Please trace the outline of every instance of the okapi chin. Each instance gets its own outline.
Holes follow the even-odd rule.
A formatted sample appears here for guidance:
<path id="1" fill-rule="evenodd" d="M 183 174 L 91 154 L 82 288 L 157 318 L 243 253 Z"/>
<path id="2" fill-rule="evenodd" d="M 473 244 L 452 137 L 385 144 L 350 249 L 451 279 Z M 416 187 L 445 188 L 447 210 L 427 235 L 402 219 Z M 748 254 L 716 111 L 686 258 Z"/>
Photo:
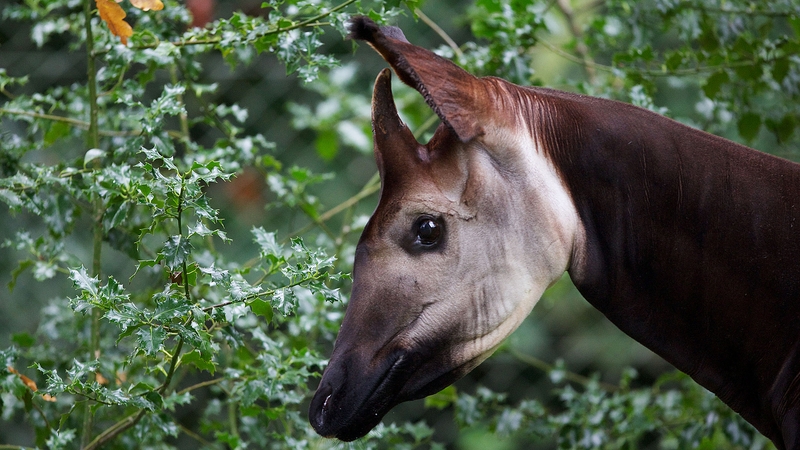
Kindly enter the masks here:
<path id="1" fill-rule="evenodd" d="M 382 70 L 375 83 L 372 111 L 375 156 L 382 181 L 380 201 L 357 246 L 351 298 L 330 360 L 310 407 L 310 422 L 321 435 L 350 441 L 368 433 L 395 404 L 434 393 L 461 377 L 490 355 L 529 313 L 547 287 L 567 271 L 583 296 L 621 329 L 714 393 L 782 449 L 800 449 L 800 240 L 796 227 L 800 227 L 800 166 L 692 128 L 632 105 L 547 89 L 522 87 L 494 77 L 478 78 L 429 51 L 408 43 L 399 28 L 381 28 L 363 16 L 350 21 L 351 38 L 366 41 L 389 63 L 401 80 L 417 90 L 442 121 L 429 143 L 420 145 L 398 116 L 392 96 L 389 69 Z"/>

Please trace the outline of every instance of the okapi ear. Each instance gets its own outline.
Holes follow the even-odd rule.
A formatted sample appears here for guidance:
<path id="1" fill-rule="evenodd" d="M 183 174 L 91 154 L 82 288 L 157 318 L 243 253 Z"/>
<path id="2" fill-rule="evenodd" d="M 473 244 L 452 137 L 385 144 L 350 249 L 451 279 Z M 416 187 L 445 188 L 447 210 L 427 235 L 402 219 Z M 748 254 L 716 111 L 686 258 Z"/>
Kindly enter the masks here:
<path id="1" fill-rule="evenodd" d="M 399 117 L 394 101 L 391 86 L 391 70 L 383 69 L 376 79 L 373 91 L 372 106 L 372 124 L 375 158 L 382 179 L 386 182 L 386 177 L 390 174 L 403 174 L 420 162 L 420 151 L 425 151 L 424 147 L 416 140 L 412 133 Z"/>
<path id="2" fill-rule="evenodd" d="M 441 57 L 430 51 L 409 43 L 399 28 L 393 27 L 380 27 L 368 17 L 356 16 L 348 22 L 349 38 L 367 41 L 392 67 L 403 82 L 417 90 L 443 122 L 453 130 L 462 142 L 467 142 L 484 133 L 478 118 L 485 110 L 489 93 L 483 82 L 448 60 Z"/>

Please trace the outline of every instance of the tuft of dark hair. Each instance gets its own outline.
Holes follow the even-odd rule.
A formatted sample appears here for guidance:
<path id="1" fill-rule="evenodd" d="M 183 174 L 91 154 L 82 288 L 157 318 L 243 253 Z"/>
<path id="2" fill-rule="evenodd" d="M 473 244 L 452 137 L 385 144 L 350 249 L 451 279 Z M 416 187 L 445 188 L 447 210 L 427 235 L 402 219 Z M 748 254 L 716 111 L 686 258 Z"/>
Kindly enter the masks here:
<path id="1" fill-rule="evenodd" d="M 371 43 L 375 42 L 383 36 L 404 42 L 408 42 L 401 29 L 393 26 L 387 26 L 381 27 L 367 16 L 354 16 L 347 22 L 346 27 L 348 31 L 348 39 L 362 40 Z"/>

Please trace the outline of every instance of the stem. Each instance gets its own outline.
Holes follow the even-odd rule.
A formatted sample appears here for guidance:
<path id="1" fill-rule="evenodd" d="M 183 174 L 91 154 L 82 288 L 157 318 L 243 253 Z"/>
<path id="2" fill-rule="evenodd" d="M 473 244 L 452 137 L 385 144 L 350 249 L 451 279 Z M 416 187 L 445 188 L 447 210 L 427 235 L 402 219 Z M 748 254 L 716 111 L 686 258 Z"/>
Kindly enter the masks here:
<path id="1" fill-rule="evenodd" d="M 43 119 L 58 122 L 66 123 L 82 129 L 87 130 L 90 128 L 90 123 L 85 121 L 57 115 L 50 114 L 36 113 L 32 112 L 0 108 L 0 115 L 6 114 L 9 115 L 24 116 L 39 119 Z M 129 131 L 107 130 L 97 130 L 98 136 L 118 137 L 139 136 L 143 131 L 134 129 Z"/>
<path id="2" fill-rule="evenodd" d="M 158 390 L 159 394 L 163 395 L 171 382 L 174 375 L 182 348 L 184 342 L 183 337 L 179 337 L 178 342 L 172 356 L 168 373 L 164 382 Z"/>
<path id="3" fill-rule="evenodd" d="M 194 432 L 188 428 L 180 424 L 176 424 L 181 432 L 199 443 L 204 447 L 209 448 L 215 448 L 215 443 L 206 440 L 200 435 Z"/>
<path id="4" fill-rule="evenodd" d="M 555 366 L 533 356 L 524 354 L 510 347 L 509 352 L 518 360 L 542 371 L 548 373 L 555 369 Z M 565 379 L 583 386 L 587 385 L 593 380 L 573 372 L 565 371 Z M 619 387 L 608 383 L 598 382 L 598 385 L 603 389 L 609 392 L 615 392 L 620 390 Z"/>
<path id="5" fill-rule="evenodd" d="M 240 441 L 240 437 L 238 429 L 238 421 L 236 408 L 236 404 L 232 402 L 228 402 L 228 425 L 230 429 L 230 434 Z"/>
<path id="6" fill-rule="evenodd" d="M 596 74 L 594 66 L 594 62 L 585 43 L 582 39 L 582 31 L 574 16 L 574 11 L 570 5 L 568 0 L 556 0 L 555 4 L 565 18 L 576 42 L 575 50 L 579 55 L 583 62 L 584 69 L 588 77 L 590 83 L 594 84 L 596 78 Z"/>
<path id="7" fill-rule="evenodd" d="M 292 236 L 299 236 L 312 229 L 320 223 L 323 223 L 341 212 L 346 210 L 370 195 L 378 191 L 381 187 L 377 172 L 365 185 L 360 192 L 322 214 L 314 221 L 291 233 L 281 242 L 284 243 Z"/>
<path id="8" fill-rule="evenodd" d="M 356 0 L 348 0 L 332 8 L 327 11 L 287 27 L 271 29 L 252 36 L 248 36 L 248 40 L 252 40 L 301 28 L 329 25 L 329 23 L 320 22 L 320 20 L 356 2 Z M 207 38 L 194 38 L 190 40 L 180 40 L 171 42 L 171 45 L 179 47 L 194 45 L 202 45 L 217 44 L 222 42 L 223 37 L 211 37 Z M 161 44 L 160 40 L 152 43 L 131 48 L 132 51 L 157 48 Z M 96 56 L 107 53 L 109 50 L 97 51 Z"/>
<path id="9" fill-rule="evenodd" d="M 93 0 L 84 0 L 84 15 L 86 38 L 87 66 L 87 81 L 89 94 L 90 116 L 87 138 L 88 148 L 93 149 L 99 147 L 98 119 L 98 105 L 96 67 L 92 26 Z M 103 202 L 98 196 L 94 198 L 92 277 L 99 277 L 101 270 L 101 257 L 103 234 Z M 99 334 L 100 320 L 102 312 L 99 308 L 93 308 L 91 316 L 90 359 L 97 359 L 100 355 Z M 81 447 L 86 448 L 92 434 L 93 420 L 91 402 L 87 401 L 84 407 L 84 416 L 81 439 Z"/>
<path id="10" fill-rule="evenodd" d="M 184 145 L 187 152 L 189 148 L 190 136 L 188 116 L 185 107 L 184 95 L 180 93 L 177 97 L 178 103 L 184 106 L 184 110 L 179 114 L 180 130 L 181 138 L 180 140 Z M 178 71 L 175 65 L 170 67 L 170 72 L 171 80 L 174 85 L 177 85 L 179 81 L 178 76 Z"/>
<path id="11" fill-rule="evenodd" d="M 741 61 L 718 65 L 710 66 L 699 66 L 691 68 L 668 70 L 655 70 L 633 67 L 618 67 L 585 60 L 581 58 L 563 50 L 543 39 L 537 39 L 537 44 L 540 44 L 555 54 L 575 63 L 587 66 L 601 71 L 613 73 L 617 70 L 636 70 L 638 73 L 656 77 L 665 76 L 688 75 L 742 67 L 748 67 L 765 62 L 769 62 L 770 58 L 765 58 L 758 61 Z"/>
<path id="12" fill-rule="evenodd" d="M 271 289 L 263 292 L 260 292 L 248 295 L 240 299 L 228 301 L 216 304 L 203 308 L 203 312 L 209 312 L 215 309 L 239 303 L 244 303 L 258 298 L 271 296 L 275 294 L 276 290 Z M 297 280 L 285 286 L 283 286 L 279 289 L 286 289 L 294 287 L 306 282 L 318 279 L 325 274 L 319 273 L 315 273 L 314 275 Z"/>
<path id="13" fill-rule="evenodd" d="M 120 434 L 138 423 L 145 414 L 146 410 L 141 410 L 137 413 L 134 413 L 124 418 L 104 431 L 86 446 L 82 450 L 93 450 L 103 445 Z"/>
<path id="14" fill-rule="evenodd" d="M 203 387 L 215 385 L 227 380 L 224 378 L 217 378 L 215 379 L 209 380 L 202 382 L 196 384 L 185 388 L 177 392 L 178 395 L 181 395 Z"/>
<path id="15" fill-rule="evenodd" d="M 450 36 L 435 22 L 422 12 L 419 8 L 415 8 L 414 13 L 427 25 L 443 39 L 447 44 L 454 52 L 458 59 L 461 59 L 463 57 L 463 53 L 460 48 Z"/>

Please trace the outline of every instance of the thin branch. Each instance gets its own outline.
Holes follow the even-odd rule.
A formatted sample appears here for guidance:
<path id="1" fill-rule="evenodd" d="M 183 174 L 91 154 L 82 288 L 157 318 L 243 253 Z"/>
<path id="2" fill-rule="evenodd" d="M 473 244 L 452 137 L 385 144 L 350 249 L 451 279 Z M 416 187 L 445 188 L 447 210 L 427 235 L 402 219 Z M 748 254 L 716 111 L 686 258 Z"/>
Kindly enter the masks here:
<path id="1" fill-rule="evenodd" d="M 87 135 L 87 146 L 91 149 L 99 148 L 100 140 L 98 131 L 99 115 L 99 107 L 97 91 L 97 73 L 96 60 L 94 54 L 94 42 L 92 26 L 93 1 L 89 0 L 84 0 L 83 16 L 85 29 L 87 64 L 86 69 L 90 111 Z M 102 199 L 95 194 L 92 202 L 94 216 L 92 226 L 92 276 L 99 278 L 101 271 L 101 256 L 104 233 L 103 216 L 105 209 Z M 93 307 L 91 312 L 90 339 L 90 358 L 98 359 L 100 355 L 100 321 L 102 314 L 101 308 Z M 82 427 L 81 446 L 85 447 L 91 436 L 94 423 L 93 412 L 89 401 L 84 406 L 84 414 Z"/>
<path id="2" fill-rule="evenodd" d="M 509 352 L 518 360 L 542 371 L 548 373 L 554 370 L 555 366 L 533 356 L 524 354 L 512 348 L 509 348 Z M 565 379 L 578 384 L 585 386 L 594 381 L 591 379 L 570 371 L 564 371 Z M 598 385 L 603 389 L 610 392 L 615 392 L 621 389 L 617 386 L 603 382 L 598 382 Z"/>
<path id="3" fill-rule="evenodd" d="M 635 69 L 639 73 L 656 77 L 665 76 L 688 75 L 741 67 L 750 67 L 757 63 L 750 61 L 739 61 L 726 64 L 711 66 L 700 66 L 692 68 L 669 70 L 657 70 L 629 67 L 618 67 L 592 62 L 589 64 L 595 69 L 611 73 L 621 70 L 628 70 Z M 587 63 L 581 58 L 571 54 L 563 50 L 543 39 L 537 39 L 537 42 L 552 52 L 570 61 L 580 64 Z"/>
<path id="4" fill-rule="evenodd" d="M 205 447 L 214 448 L 218 443 L 208 441 L 198 434 L 189 429 L 182 424 L 178 423 L 177 425 L 180 431 L 187 436 L 201 444 Z"/>
<path id="5" fill-rule="evenodd" d="M 556 0 L 555 4 L 566 20 L 573 36 L 577 42 L 575 50 L 576 50 L 581 59 L 590 83 L 594 83 L 596 76 L 593 59 L 590 54 L 588 48 L 582 39 L 583 33 L 574 16 L 574 11 L 569 3 L 569 0 Z"/>
<path id="6" fill-rule="evenodd" d="M 183 337 L 180 336 L 177 344 L 172 356 L 170 363 L 169 369 L 165 380 L 162 385 L 158 389 L 158 393 L 162 395 L 165 393 L 174 375 L 178 360 L 181 353 L 184 341 Z"/>
<path id="7" fill-rule="evenodd" d="M 284 28 L 278 27 L 253 36 L 249 36 L 248 39 L 254 40 L 259 38 L 290 31 L 306 27 L 313 27 L 330 24 L 327 22 L 320 22 L 320 20 L 356 2 L 356 0 L 348 0 L 336 6 L 327 11 L 292 25 Z M 172 46 L 180 47 L 198 45 L 204 45 L 217 44 L 222 41 L 222 37 L 212 37 L 206 38 L 174 41 L 170 42 Z M 162 43 L 157 40 L 149 44 L 132 47 L 131 50 L 135 51 L 156 48 Z M 93 54 L 97 56 L 108 53 L 110 50 L 104 49 Z"/>
<path id="8" fill-rule="evenodd" d="M 226 378 L 217 378 L 215 379 L 209 380 L 192 385 L 181 390 L 177 392 L 177 395 L 181 395 L 201 388 L 218 384 L 226 380 Z"/>
<path id="9" fill-rule="evenodd" d="M 346 210 L 360 201 L 376 192 L 380 189 L 379 177 L 377 172 L 365 185 L 360 192 L 322 214 L 314 221 L 295 231 L 290 233 L 281 243 L 285 243 L 291 236 L 299 236 L 318 226 L 319 223 L 323 223 L 338 214 Z"/>
<path id="10" fill-rule="evenodd" d="M 454 52 L 459 59 L 463 58 L 463 53 L 459 46 L 455 42 L 439 25 L 422 12 L 419 8 L 415 8 L 414 13 L 427 25 L 443 39 L 447 44 Z"/>
<path id="11" fill-rule="evenodd" d="M 208 312 L 218 308 L 240 303 L 245 303 L 256 298 L 274 295 L 276 291 L 275 289 L 271 289 L 248 295 L 240 299 L 226 301 L 203 308 L 203 312 Z M 314 275 L 297 280 L 285 286 L 280 287 L 280 289 L 285 289 L 294 287 L 306 282 L 316 280 L 323 276 L 323 273 L 315 273 Z"/>
<path id="12" fill-rule="evenodd" d="M 753 10 L 743 9 L 730 9 L 718 7 L 701 7 L 702 11 L 719 14 L 730 14 L 746 16 L 777 17 L 789 17 L 798 14 L 798 11 L 772 11 L 752 9 Z M 681 7 L 697 8 L 694 5 L 688 2 L 684 2 Z"/>
<path id="13" fill-rule="evenodd" d="M 85 121 L 57 115 L 37 113 L 27 111 L 4 109 L 6 108 L 0 108 L 0 115 L 4 114 L 31 117 L 34 118 L 60 122 L 69 124 L 81 129 L 86 130 L 90 129 L 91 124 Z M 122 131 L 102 130 L 97 130 L 98 135 L 109 137 L 119 137 L 136 136 L 141 134 L 141 130 Z"/>
<path id="14" fill-rule="evenodd" d="M 3 87 L 1 89 L 0 87 L 0 92 L 11 100 L 15 99 L 15 95 Z"/>
<path id="15" fill-rule="evenodd" d="M 82 450 L 93 450 L 100 447 L 128 429 L 137 424 L 145 414 L 146 410 L 143 409 L 124 418 L 104 431 L 86 446 Z"/>

